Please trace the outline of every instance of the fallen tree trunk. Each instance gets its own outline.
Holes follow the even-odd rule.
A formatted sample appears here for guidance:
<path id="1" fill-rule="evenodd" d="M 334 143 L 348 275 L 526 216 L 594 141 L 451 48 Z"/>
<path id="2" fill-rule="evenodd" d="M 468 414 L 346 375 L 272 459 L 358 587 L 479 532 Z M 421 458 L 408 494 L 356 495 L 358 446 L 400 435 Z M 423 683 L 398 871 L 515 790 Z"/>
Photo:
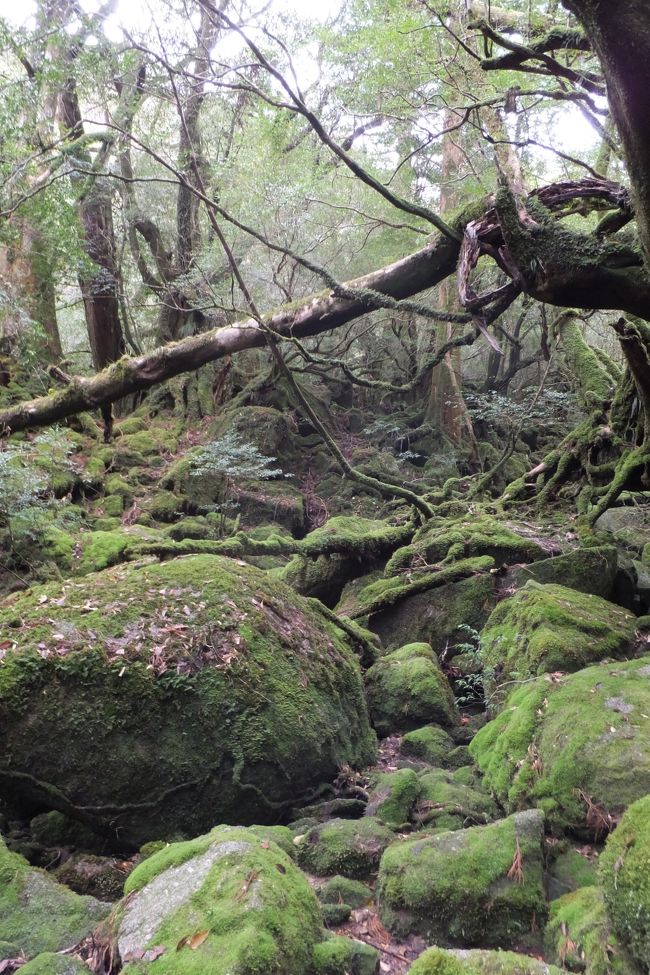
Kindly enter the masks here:
<path id="1" fill-rule="evenodd" d="M 388 266 L 348 283 L 346 287 L 359 292 L 359 299 L 342 298 L 329 290 L 306 299 L 299 307 L 286 306 L 264 317 L 265 330 L 252 318 L 165 345 L 148 355 L 122 359 L 90 378 L 74 378 L 66 388 L 46 396 L 16 404 L 0 411 L 0 433 L 7 434 L 33 427 L 43 426 L 153 386 L 182 373 L 192 371 L 207 363 L 244 350 L 263 346 L 267 343 L 266 328 L 280 339 L 307 337 L 339 327 L 369 311 L 373 305 L 363 295 L 364 290 L 371 290 L 398 300 L 406 298 L 435 285 L 454 272 L 459 252 L 459 243 L 437 234 L 425 248 Z"/>

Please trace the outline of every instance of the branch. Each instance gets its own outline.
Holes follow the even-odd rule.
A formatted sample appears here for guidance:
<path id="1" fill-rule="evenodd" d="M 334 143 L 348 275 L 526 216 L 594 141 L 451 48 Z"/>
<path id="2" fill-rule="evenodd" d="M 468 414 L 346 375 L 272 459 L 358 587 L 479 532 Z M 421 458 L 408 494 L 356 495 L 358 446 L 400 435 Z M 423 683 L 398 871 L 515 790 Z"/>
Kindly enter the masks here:
<path id="1" fill-rule="evenodd" d="M 94 376 L 87 378 L 74 378 L 67 388 L 50 395 L 0 409 L 0 431 L 7 433 L 50 424 L 140 390 L 148 389 L 184 372 L 192 371 L 207 363 L 244 350 L 265 346 L 268 330 L 278 339 L 307 337 L 335 329 L 366 313 L 369 307 L 363 297 L 348 299 L 329 291 L 306 298 L 298 307 L 287 306 L 263 317 L 264 329 L 252 318 L 168 344 L 148 355 L 134 358 L 125 357 Z M 459 248 L 455 241 L 438 235 L 424 249 L 346 285 L 353 291 L 371 290 L 398 300 L 435 286 L 455 271 Z"/>

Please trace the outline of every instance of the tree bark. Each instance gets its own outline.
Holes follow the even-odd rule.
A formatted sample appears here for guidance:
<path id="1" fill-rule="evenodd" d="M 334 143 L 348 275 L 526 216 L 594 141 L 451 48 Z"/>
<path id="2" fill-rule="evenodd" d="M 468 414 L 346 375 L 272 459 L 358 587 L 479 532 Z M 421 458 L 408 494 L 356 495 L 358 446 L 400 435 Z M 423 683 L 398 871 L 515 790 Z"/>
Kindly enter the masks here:
<path id="1" fill-rule="evenodd" d="M 647 0 L 624 0 L 617 2 L 602 0 L 563 0 L 564 5 L 575 14 L 583 25 L 594 51 L 598 55 L 604 72 L 612 114 L 623 142 L 632 186 L 632 198 L 636 216 L 639 235 L 643 248 L 647 266 L 650 267 L 650 100 L 648 96 L 650 55 L 650 16 Z"/>

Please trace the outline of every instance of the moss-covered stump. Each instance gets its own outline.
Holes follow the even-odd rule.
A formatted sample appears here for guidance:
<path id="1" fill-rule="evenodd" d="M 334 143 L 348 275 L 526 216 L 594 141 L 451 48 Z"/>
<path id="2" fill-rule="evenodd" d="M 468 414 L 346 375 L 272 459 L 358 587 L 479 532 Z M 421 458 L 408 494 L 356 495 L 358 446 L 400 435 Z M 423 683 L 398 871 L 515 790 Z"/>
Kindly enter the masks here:
<path id="1" fill-rule="evenodd" d="M 552 828 L 558 832 L 568 829 L 580 835 L 602 837 L 612 826 L 613 818 L 650 791 L 650 657 L 622 663 L 597 665 L 563 677 L 540 677 L 513 691 L 500 714 L 478 731 L 469 748 L 472 756 L 484 773 L 484 784 L 510 812 L 534 804 L 543 809 Z"/>
<path id="2" fill-rule="evenodd" d="M 297 840 L 298 862 L 303 869 L 317 876 L 325 876 L 337 874 L 354 879 L 368 879 L 378 868 L 382 853 L 394 839 L 394 833 L 373 817 L 365 817 L 359 820 L 334 819 L 311 828 Z"/>
<path id="3" fill-rule="evenodd" d="M 565 970 L 530 957 L 512 952 L 506 951 L 472 950 L 460 950 L 448 951 L 438 948 L 431 948 L 424 952 L 408 970 L 408 975 L 561 975 Z"/>
<path id="4" fill-rule="evenodd" d="M 277 845 L 256 835 L 254 830 L 221 826 L 196 839 L 170 845 L 143 862 L 129 877 L 125 889 L 128 896 L 115 910 L 112 920 L 120 955 L 124 964 L 123 975 L 139 975 L 150 971 L 159 975 L 259 975 L 268 971 L 282 975 L 312 975 L 312 948 L 323 937 L 318 902 L 306 878 Z"/>
<path id="5" fill-rule="evenodd" d="M 378 889 L 381 919 L 390 931 L 401 936 L 411 933 L 421 934 L 431 943 L 445 946 L 512 947 L 534 942 L 546 916 L 543 882 L 542 847 L 543 817 L 539 811 L 530 810 L 489 825 L 394 842 L 385 852 L 380 865 Z"/>
<path id="6" fill-rule="evenodd" d="M 469 763 L 469 755 L 465 746 L 457 746 L 452 737 L 441 727 L 434 725 L 426 725 L 403 735 L 400 744 L 400 755 L 406 758 L 414 758 L 419 759 L 433 766 L 445 768 L 457 768 Z"/>
<path id="7" fill-rule="evenodd" d="M 457 723 L 458 717 L 452 691 L 436 657 L 429 645 L 424 642 L 406 645 L 380 659 L 366 673 L 366 688 L 369 711 L 376 730 L 382 736 L 398 731 L 408 731 L 428 723 L 434 723 L 449 727 Z"/>
<path id="8" fill-rule="evenodd" d="M 548 959 L 570 970 L 583 972 L 587 975 L 639 975 L 639 970 L 615 935 L 606 912 L 602 890 L 596 886 L 588 886 L 563 896 L 551 905 L 549 921 L 545 933 L 545 948 Z"/>
<path id="9" fill-rule="evenodd" d="M 475 825 L 483 825 L 498 817 L 498 811 L 494 800 L 488 795 L 460 782 L 456 781 L 451 773 L 442 769 L 436 769 L 419 775 L 419 798 L 413 818 L 416 825 L 432 830 L 453 830 Z"/>
<path id="10" fill-rule="evenodd" d="M 517 585 L 522 586 L 529 580 L 543 584 L 556 584 L 585 593 L 589 593 L 607 599 L 611 596 L 618 568 L 618 552 L 614 546 L 599 546 L 587 548 L 581 548 L 513 570 L 514 581 Z"/>
<path id="11" fill-rule="evenodd" d="M 379 952 L 371 946 L 357 940 L 336 936 L 331 937 L 315 946 L 313 955 L 314 967 L 314 975 L 375 975 L 379 970 Z"/>
<path id="12" fill-rule="evenodd" d="M 418 799 L 420 792 L 420 785 L 416 774 L 412 769 L 404 768 L 392 772 L 380 773 L 374 776 L 371 782 L 371 789 L 366 814 L 370 816 L 374 816 L 381 822 L 393 829 L 400 829 L 406 827 L 410 820 L 411 813 Z"/>
<path id="13" fill-rule="evenodd" d="M 373 614 L 369 622 L 369 628 L 379 636 L 384 646 L 388 648 L 398 647 L 405 642 L 428 642 L 436 652 L 441 652 L 445 647 L 459 640 L 459 627 L 464 624 L 480 631 L 496 601 L 496 578 L 494 574 L 484 573 L 419 594 L 407 596 L 389 608 Z"/>
<path id="14" fill-rule="evenodd" d="M 600 860 L 600 878 L 604 893 L 607 912 L 611 919 L 614 930 L 644 973 L 650 972 L 650 794 L 629 807 L 615 831 L 609 838 Z"/>
<path id="15" fill-rule="evenodd" d="M 308 798 L 319 784 L 334 777 L 341 765 L 365 766 L 375 758 L 375 740 L 368 723 L 359 666 L 341 633 L 287 587 L 268 578 L 261 570 L 219 556 L 194 556 L 157 565 L 115 568 L 72 584 L 41 586 L 0 603 L 0 631 L 12 640 L 0 664 L 0 792 L 56 808 L 135 848 L 149 839 L 197 834 L 219 820 L 227 822 L 275 821 L 301 797 Z"/>
<path id="16" fill-rule="evenodd" d="M 54 952 L 71 947 L 88 935 L 109 912 L 110 907 L 91 897 L 79 896 L 57 882 L 44 871 L 32 868 L 22 857 L 9 851 L 0 837 L 0 939 L 16 946 L 25 957 L 30 958 L 42 952 Z"/>
<path id="17" fill-rule="evenodd" d="M 487 673 L 498 674 L 497 683 L 558 671 L 572 672 L 609 657 L 620 657 L 633 652 L 635 644 L 636 619 L 634 615 L 603 599 L 558 585 L 544 585 L 529 580 L 524 588 L 498 605 L 492 613 L 481 635 L 481 656 Z"/>

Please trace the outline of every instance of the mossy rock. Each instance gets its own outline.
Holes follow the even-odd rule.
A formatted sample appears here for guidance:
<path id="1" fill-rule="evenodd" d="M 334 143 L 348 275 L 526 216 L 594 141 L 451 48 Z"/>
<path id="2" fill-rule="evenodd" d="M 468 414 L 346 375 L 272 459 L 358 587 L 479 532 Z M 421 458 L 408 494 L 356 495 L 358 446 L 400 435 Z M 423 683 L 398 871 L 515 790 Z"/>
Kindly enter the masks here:
<path id="1" fill-rule="evenodd" d="M 372 779 L 366 814 L 375 817 L 381 822 L 393 829 L 405 828 L 408 824 L 414 807 L 420 794 L 420 787 L 417 775 L 412 769 L 404 768 L 394 771 L 376 774 Z"/>
<path id="2" fill-rule="evenodd" d="M 451 772 L 440 769 L 436 769 L 420 774 L 419 779 L 419 800 L 413 817 L 416 824 L 429 830 L 440 829 L 458 829 L 468 826 L 485 824 L 497 818 L 498 810 L 494 800 L 487 794 L 455 780 Z"/>
<path id="3" fill-rule="evenodd" d="M 480 556 L 491 556 L 497 564 L 508 565 L 517 562 L 529 562 L 543 558 L 548 554 L 539 542 L 516 531 L 516 526 L 510 526 L 490 516 L 484 515 L 472 518 L 464 518 L 454 521 L 440 519 L 429 522 L 417 533 L 411 543 L 395 552 L 386 567 L 386 576 L 423 563 L 434 565 L 444 560 L 452 561 Z"/>
<path id="4" fill-rule="evenodd" d="M 372 890 L 360 881 L 338 875 L 335 875 L 327 880 L 325 884 L 316 891 L 319 902 L 326 904 L 348 903 L 353 909 L 360 908 L 368 904 L 372 899 Z"/>
<path id="5" fill-rule="evenodd" d="M 408 975 L 563 975 L 564 970 L 531 957 L 507 951 L 473 950 L 459 950 L 447 951 L 437 947 L 426 950 L 408 970 Z"/>
<path id="6" fill-rule="evenodd" d="M 645 973 L 650 972 L 650 794 L 630 805 L 617 827 L 608 839 L 605 849 L 600 858 L 599 873 L 604 892 L 606 908 L 615 932 Z"/>
<path id="7" fill-rule="evenodd" d="M 489 825 L 394 842 L 385 852 L 381 861 L 378 886 L 381 919 L 389 931 L 400 936 L 418 932 L 430 942 L 443 946 L 510 947 L 536 942 L 533 932 L 543 926 L 546 914 L 543 880 L 542 850 L 543 816 L 539 811 L 530 810 Z"/>
<path id="8" fill-rule="evenodd" d="M 637 552 L 641 552 L 645 544 L 650 543 L 650 505 L 634 505 L 609 508 L 595 521 L 594 530 L 601 532 L 606 532 L 614 536 L 614 541 Z"/>
<path id="9" fill-rule="evenodd" d="M 88 935 L 109 912 L 110 907 L 91 897 L 79 896 L 57 882 L 45 871 L 32 868 L 29 863 L 16 853 L 10 852 L 0 837 L 0 936 L 7 942 L 17 945 L 27 958 L 49 951 L 54 952 L 71 947 Z"/>
<path id="10" fill-rule="evenodd" d="M 29 833 L 36 841 L 45 846 L 54 847 L 62 847 L 66 846 L 75 848 L 94 849 L 98 841 L 97 836 L 83 824 L 71 819 L 59 811 L 53 810 L 46 813 L 39 814 L 31 819 L 29 825 Z"/>
<path id="11" fill-rule="evenodd" d="M 23 975 L 88 975 L 89 968 L 79 959 L 72 956 L 66 956 L 50 952 L 40 954 L 19 969 Z"/>
<path id="12" fill-rule="evenodd" d="M 485 785 L 505 808 L 511 811 L 534 804 L 543 809 L 552 828 L 557 832 L 568 829 L 586 837 L 601 835 L 612 823 L 608 817 L 620 814 L 634 801 L 650 792 L 650 657 L 622 663 L 597 665 L 563 677 L 539 677 L 513 691 L 499 715 L 478 731 L 469 748 L 484 776 Z"/>
<path id="13" fill-rule="evenodd" d="M 522 586 L 530 580 L 542 584 L 557 584 L 581 592 L 599 596 L 606 599 L 611 595 L 618 568 L 618 552 L 614 546 L 599 546 L 578 549 L 513 570 L 515 585 Z"/>
<path id="14" fill-rule="evenodd" d="M 327 940 L 315 945 L 313 953 L 314 975 L 375 975 L 379 970 L 379 952 L 372 946 L 356 940 L 338 936 L 331 936 Z"/>
<path id="15" fill-rule="evenodd" d="M 306 878 L 279 846 L 256 835 L 255 830 L 218 826 L 208 834 L 187 842 L 171 844 L 139 865 L 129 877 L 125 888 L 128 896 L 115 910 L 112 921 L 125 975 L 140 975 L 151 970 L 159 975 L 261 975 L 269 971 L 283 975 L 312 975 L 312 950 L 322 937 L 322 924 L 317 900 Z M 153 947 L 161 952 L 155 961 L 142 961 L 142 954 Z"/>
<path id="16" fill-rule="evenodd" d="M 167 523 L 177 520 L 184 507 L 184 500 L 173 492 L 164 490 L 159 490 L 151 497 L 142 502 L 142 511 L 144 515 L 149 515 L 156 521 Z"/>
<path id="17" fill-rule="evenodd" d="M 339 874 L 352 879 L 366 879 L 376 872 L 383 852 L 394 839 L 394 833 L 373 817 L 365 817 L 359 820 L 334 819 L 313 827 L 297 843 L 299 865 L 305 870 L 318 876 Z"/>
<path id="18" fill-rule="evenodd" d="M 116 858 L 98 856 L 87 853 L 74 853 L 63 864 L 54 871 L 54 875 L 58 881 L 77 893 L 92 896 L 102 901 L 116 901 L 122 897 L 126 873 Z"/>
<path id="19" fill-rule="evenodd" d="M 307 527 L 305 501 L 302 491 L 286 480 L 270 481 L 243 481 L 234 488 L 233 497 L 243 525 L 249 527 L 272 522 L 280 525 L 293 535 L 300 537 L 305 533 Z"/>
<path id="20" fill-rule="evenodd" d="M 218 535 L 217 527 L 211 524 L 205 516 L 193 516 L 183 518 L 171 526 L 166 530 L 169 537 L 175 541 L 180 541 L 186 539 L 216 539 Z"/>
<path id="21" fill-rule="evenodd" d="M 430 722 L 450 727 L 457 723 L 458 717 L 452 691 L 436 657 L 429 645 L 424 643 L 416 643 L 407 645 L 381 658 L 366 673 L 366 688 L 368 705 L 374 726 L 381 736 L 400 731 L 408 731 Z"/>
<path id="22" fill-rule="evenodd" d="M 50 564 L 65 573 L 71 571 L 73 563 L 76 543 L 72 534 L 59 524 L 54 523 L 54 516 L 52 511 L 45 508 L 30 507 L 21 511 L 10 519 L 10 535 L 7 539 L 7 547 L 11 546 L 14 560 L 16 564 L 27 567 L 33 571 L 41 572 L 41 566 Z"/>
<path id="23" fill-rule="evenodd" d="M 289 413 L 265 406 L 249 406 L 236 410 L 231 410 L 221 414 L 212 425 L 210 429 L 210 437 L 220 438 L 229 433 L 235 433 L 241 441 L 253 445 L 265 456 L 276 458 L 279 466 L 289 470 L 295 466 L 297 449 L 297 429 Z"/>
<path id="24" fill-rule="evenodd" d="M 368 627 L 379 636 L 384 646 L 390 648 L 402 645 L 405 640 L 409 642 L 427 642 L 438 653 L 451 644 L 462 639 L 458 629 L 462 624 L 480 631 L 496 601 L 496 577 L 489 573 L 480 573 L 475 576 L 432 589 L 423 593 L 407 596 L 392 606 L 372 615 Z"/>
<path id="25" fill-rule="evenodd" d="M 123 557 L 126 550 L 133 542 L 133 538 L 121 530 L 113 531 L 97 531 L 86 533 L 80 537 L 81 554 L 75 568 L 75 574 L 84 575 L 102 570 L 123 561 Z"/>
<path id="26" fill-rule="evenodd" d="M 551 904 L 549 921 L 545 933 L 545 950 L 550 960 L 570 970 L 583 972 L 587 975 L 639 975 L 639 970 L 618 940 L 606 912 L 602 889 L 596 886 L 587 886 L 565 895 Z"/>
<path id="27" fill-rule="evenodd" d="M 367 575 L 369 570 L 381 564 L 383 560 L 409 532 L 405 526 L 395 526 L 383 521 L 353 516 L 340 515 L 329 519 L 325 524 L 309 533 L 305 541 L 323 552 L 315 557 L 296 555 L 286 566 L 279 576 L 300 593 L 318 598 L 330 607 L 334 607 L 339 600 L 346 585 L 361 574 Z"/>
<path id="28" fill-rule="evenodd" d="M 194 556 L 157 564 L 112 568 L 66 587 L 60 584 L 38 587 L 0 602 L 0 632 L 10 634 L 12 644 L 0 664 L 0 795 L 18 796 L 74 814 L 79 807 L 82 820 L 136 848 L 147 840 L 199 833 L 213 822 L 274 822 L 302 796 L 335 776 L 342 765 L 363 766 L 373 762 L 376 742 L 368 723 L 359 666 L 342 633 L 299 596 L 258 569 L 219 556 Z"/>
<path id="29" fill-rule="evenodd" d="M 498 673 L 497 683 L 558 671 L 572 672 L 610 657 L 620 657 L 633 652 L 635 646 L 636 616 L 597 596 L 586 594 L 558 585 L 543 585 L 529 580 L 524 588 L 511 597 L 502 601 L 493 611 L 481 634 L 481 656 L 486 672 Z"/>
<path id="30" fill-rule="evenodd" d="M 436 725 L 427 725 L 409 732 L 403 735 L 400 744 L 400 753 L 402 757 L 419 759 L 434 767 L 451 768 L 460 767 L 468 763 L 468 753 L 464 747 L 457 748 L 452 737 L 442 728 Z"/>
<path id="31" fill-rule="evenodd" d="M 582 854 L 579 850 L 570 847 L 558 854 L 548 868 L 547 877 L 547 889 L 549 900 L 553 900 L 584 887 L 591 886 L 597 883 L 597 864 Z"/>

